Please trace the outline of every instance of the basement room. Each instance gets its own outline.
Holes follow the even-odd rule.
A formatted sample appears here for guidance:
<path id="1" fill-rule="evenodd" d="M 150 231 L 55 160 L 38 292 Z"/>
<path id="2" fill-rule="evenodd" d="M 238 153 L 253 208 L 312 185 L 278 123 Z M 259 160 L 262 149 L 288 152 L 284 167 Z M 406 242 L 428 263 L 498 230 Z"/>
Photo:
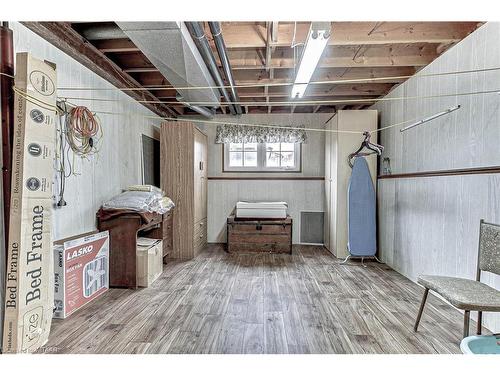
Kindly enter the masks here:
<path id="1" fill-rule="evenodd" d="M 500 22 L 491 19 L 487 4 L 480 13 L 450 14 L 440 5 L 435 15 L 384 10 L 357 15 L 354 6 L 344 14 L 325 1 L 323 11 L 302 6 L 281 14 L 276 3 L 248 12 L 230 5 L 222 14 L 202 2 L 193 14 L 188 4 L 176 6 L 171 15 L 167 2 L 117 14 L 109 4 L 97 16 L 98 2 L 81 15 L 65 6 L 38 16 L 19 8 L 1 17 L 0 56 L 2 163 L 0 233 L 0 366 L 3 359 L 54 358 L 55 367 L 62 355 L 119 354 L 108 358 L 150 358 L 139 354 L 281 354 L 406 354 L 447 354 L 461 363 L 500 352 Z M 286 356 L 243 356 L 235 358 L 282 358 Z M 33 353 L 22 357 L 8 354 Z"/>

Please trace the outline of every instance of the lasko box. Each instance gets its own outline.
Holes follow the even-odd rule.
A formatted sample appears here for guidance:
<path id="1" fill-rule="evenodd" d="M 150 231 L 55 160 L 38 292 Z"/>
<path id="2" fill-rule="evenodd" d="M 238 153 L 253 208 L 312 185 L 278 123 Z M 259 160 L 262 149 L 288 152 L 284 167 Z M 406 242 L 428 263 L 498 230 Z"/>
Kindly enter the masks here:
<path id="1" fill-rule="evenodd" d="M 6 281 L 5 312 L 3 336 L 3 353 L 33 352 L 46 343 L 49 335 L 53 308 L 53 257 L 51 236 L 53 164 L 55 141 L 56 70 L 54 66 L 32 57 L 27 53 L 18 53 L 16 57 L 16 68 L 15 83 L 16 89 L 14 111 L 15 118 L 14 131 L 10 224 Z"/>
<path id="2" fill-rule="evenodd" d="M 57 241 L 54 250 L 55 294 L 54 301 L 55 305 L 54 318 L 65 318 L 86 304 L 103 294 L 109 287 L 109 231 L 104 231 L 85 235 L 67 240 Z"/>

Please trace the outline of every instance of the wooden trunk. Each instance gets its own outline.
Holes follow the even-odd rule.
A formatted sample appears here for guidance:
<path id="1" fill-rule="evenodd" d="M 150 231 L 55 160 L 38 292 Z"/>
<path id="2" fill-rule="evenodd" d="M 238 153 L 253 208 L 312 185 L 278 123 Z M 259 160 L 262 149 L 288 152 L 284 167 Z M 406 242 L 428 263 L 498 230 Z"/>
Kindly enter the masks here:
<path id="1" fill-rule="evenodd" d="M 238 252 L 258 252 L 281 253 L 292 253 L 292 219 L 289 215 L 286 219 L 261 220 L 255 219 L 246 220 L 236 219 L 232 214 L 227 220 L 227 249 L 229 253 Z"/>

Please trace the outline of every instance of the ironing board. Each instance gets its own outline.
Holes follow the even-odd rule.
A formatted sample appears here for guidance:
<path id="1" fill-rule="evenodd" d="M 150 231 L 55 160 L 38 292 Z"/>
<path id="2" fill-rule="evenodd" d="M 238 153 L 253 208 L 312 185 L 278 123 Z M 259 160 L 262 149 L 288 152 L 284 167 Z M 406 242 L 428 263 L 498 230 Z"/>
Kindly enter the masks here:
<path id="1" fill-rule="evenodd" d="M 345 261 L 350 257 L 371 257 L 377 259 L 375 255 L 377 250 L 376 235 L 376 196 L 374 187 L 368 165 L 364 157 L 356 157 L 354 161 L 348 188 L 348 247 L 349 255 Z"/>

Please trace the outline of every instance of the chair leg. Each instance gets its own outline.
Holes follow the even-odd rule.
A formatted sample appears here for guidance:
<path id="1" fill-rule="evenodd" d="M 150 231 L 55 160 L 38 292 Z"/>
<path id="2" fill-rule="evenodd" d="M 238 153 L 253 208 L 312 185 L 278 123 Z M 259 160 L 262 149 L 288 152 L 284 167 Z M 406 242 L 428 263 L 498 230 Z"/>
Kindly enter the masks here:
<path id="1" fill-rule="evenodd" d="M 469 336 L 470 315 L 470 311 L 466 310 L 465 312 L 464 310 L 464 323 L 463 338 Z"/>
<path id="2" fill-rule="evenodd" d="M 482 333 L 482 311 L 478 311 L 477 328 L 477 335 L 481 335 Z"/>
<path id="3" fill-rule="evenodd" d="M 426 301 L 428 296 L 429 290 L 430 289 L 426 288 L 425 289 L 421 303 L 416 320 L 414 327 L 414 332 L 417 332 L 418 328 L 423 312 Z"/>

